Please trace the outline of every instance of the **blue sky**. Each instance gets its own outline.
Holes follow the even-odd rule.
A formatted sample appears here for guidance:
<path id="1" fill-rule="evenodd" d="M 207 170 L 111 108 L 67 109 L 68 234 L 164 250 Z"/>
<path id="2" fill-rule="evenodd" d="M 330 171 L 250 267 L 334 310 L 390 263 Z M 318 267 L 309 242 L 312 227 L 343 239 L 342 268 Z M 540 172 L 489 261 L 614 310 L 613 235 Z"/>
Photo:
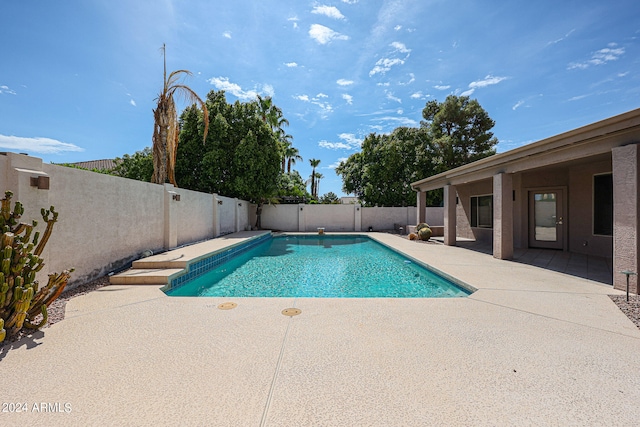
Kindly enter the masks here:
<path id="1" fill-rule="evenodd" d="M 194 75 L 184 82 L 204 98 L 211 89 L 225 89 L 228 102 L 252 100 L 256 94 L 272 97 L 291 124 L 288 130 L 305 161 L 294 166 L 306 179 L 310 174 L 309 158 L 321 159 L 320 194 L 330 191 L 342 195 L 340 178 L 334 172 L 335 165 L 357 151 L 367 133 L 387 133 L 399 126 L 418 126 L 425 103 L 430 100 L 443 101 L 448 94 L 468 95 L 476 99 L 496 122 L 494 132 L 501 152 L 640 107 L 640 4 L 637 0 L 517 1 L 339 0 L 330 1 L 242 0 L 228 1 L 182 0 L 7 0 L 0 2 L 0 151 L 27 152 L 48 162 L 72 162 L 120 157 L 151 145 L 154 101 L 162 86 L 162 44 L 166 42 L 168 70 L 187 69 Z"/>

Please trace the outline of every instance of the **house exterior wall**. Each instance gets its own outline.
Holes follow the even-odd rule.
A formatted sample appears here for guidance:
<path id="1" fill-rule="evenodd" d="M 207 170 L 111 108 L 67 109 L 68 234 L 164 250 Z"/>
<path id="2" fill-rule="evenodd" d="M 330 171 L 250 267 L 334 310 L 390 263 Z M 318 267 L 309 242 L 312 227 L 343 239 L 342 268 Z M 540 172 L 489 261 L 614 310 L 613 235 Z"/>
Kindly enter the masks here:
<path id="1" fill-rule="evenodd" d="M 457 232 L 456 236 L 467 239 L 473 239 L 480 242 L 491 242 L 493 238 L 493 229 L 487 228 L 483 228 L 471 227 L 471 197 L 493 194 L 493 187 L 492 180 L 484 180 L 480 181 L 456 186 L 458 197 L 458 203 L 456 209 L 456 216 Z"/>

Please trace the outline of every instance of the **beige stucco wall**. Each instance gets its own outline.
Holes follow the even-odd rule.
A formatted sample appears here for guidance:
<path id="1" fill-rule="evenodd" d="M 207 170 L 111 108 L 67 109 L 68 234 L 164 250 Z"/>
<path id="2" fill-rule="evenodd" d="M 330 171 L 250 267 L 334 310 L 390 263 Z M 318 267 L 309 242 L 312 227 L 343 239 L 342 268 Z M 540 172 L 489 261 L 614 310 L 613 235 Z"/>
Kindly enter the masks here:
<path id="1" fill-rule="evenodd" d="M 459 185 L 455 187 L 458 195 L 458 203 L 456 207 L 456 216 L 457 232 L 456 236 L 469 239 L 474 239 L 478 241 L 487 242 L 492 241 L 493 229 L 471 227 L 471 197 L 493 194 L 493 182 L 489 179 L 465 185 Z"/>
<path id="2" fill-rule="evenodd" d="M 86 282 L 126 265 L 147 250 L 158 251 L 210 238 L 244 229 L 249 225 L 249 203 L 237 199 L 222 197 L 224 205 L 217 205 L 215 195 L 174 188 L 169 184 L 159 185 L 50 164 L 44 164 L 40 158 L 5 152 L 0 158 L 0 188 L 3 197 L 6 190 L 14 192 L 14 201 L 18 200 L 26 206 L 22 221 L 29 222 L 35 218 L 39 223 L 38 230 L 42 233 L 45 228 L 39 210 L 54 205 L 59 217 L 44 253 L 45 267 L 38 276 L 40 283 L 46 282 L 48 273 L 72 267 L 76 269 L 69 283 L 69 287 Z M 46 190 L 30 186 L 30 177 L 49 176 L 50 189 Z M 180 195 L 180 200 L 173 199 L 173 195 Z"/>
<path id="3" fill-rule="evenodd" d="M 178 218 L 180 218 L 178 226 L 179 233 L 177 242 L 178 246 L 196 241 L 214 237 L 215 231 L 214 201 L 212 195 L 208 194 L 184 189 L 177 188 L 173 190 L 180 195 L 180 199 L 179 203 L 175 203 Z"/>
<path id="4" fill-rule="evenodd" d="M 368 230 L 370 226 L 372 229 L 377 231 L 382 230 L 394 230 L 394 225 L 398 224 L 406 229 L 406 225 L 415 225 L 416 219 L 416 207 L 406 208 L 408 207 L 367 207 L 362 209 L 362 230 Z"/>

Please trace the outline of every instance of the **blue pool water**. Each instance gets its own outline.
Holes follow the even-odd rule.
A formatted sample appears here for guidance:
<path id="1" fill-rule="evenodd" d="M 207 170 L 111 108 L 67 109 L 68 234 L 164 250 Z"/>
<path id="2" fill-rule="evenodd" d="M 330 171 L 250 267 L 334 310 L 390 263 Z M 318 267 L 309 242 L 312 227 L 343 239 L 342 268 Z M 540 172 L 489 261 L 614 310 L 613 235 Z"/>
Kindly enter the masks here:
<path id="1" fill-rule="evenodd" d="M 465 297 L 469 293 L 442 277 L 415 263 L 398 253 L 365 236 L 281 236 L 270 238 L 210 271 L 165 292 L 171 296 L 250 297 L 295 297 L 348 298 L 389 297 L 398 298 Z"/>

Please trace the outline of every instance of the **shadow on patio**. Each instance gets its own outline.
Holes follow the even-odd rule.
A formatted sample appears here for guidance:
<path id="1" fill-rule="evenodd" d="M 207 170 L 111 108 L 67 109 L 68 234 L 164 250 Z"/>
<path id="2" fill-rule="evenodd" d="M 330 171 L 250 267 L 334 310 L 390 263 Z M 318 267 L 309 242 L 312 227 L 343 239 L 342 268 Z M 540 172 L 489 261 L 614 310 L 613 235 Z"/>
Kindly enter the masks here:
<path id="1" fill-rule="evenodd" d="M 514 258 L 511 262 L 517 262 L 587 279 L 609 285 L 613 285 L 613 269 L 612 258 L 591 256 L 550 249 L 522 248 L 518 249 L 514 249 Z M 474 251 L 492 255 L 493 251 L 491 242 L 479 242 L 472 240 L 463 240 L 461 239 L 457 241 L 457 246 Z"/>

